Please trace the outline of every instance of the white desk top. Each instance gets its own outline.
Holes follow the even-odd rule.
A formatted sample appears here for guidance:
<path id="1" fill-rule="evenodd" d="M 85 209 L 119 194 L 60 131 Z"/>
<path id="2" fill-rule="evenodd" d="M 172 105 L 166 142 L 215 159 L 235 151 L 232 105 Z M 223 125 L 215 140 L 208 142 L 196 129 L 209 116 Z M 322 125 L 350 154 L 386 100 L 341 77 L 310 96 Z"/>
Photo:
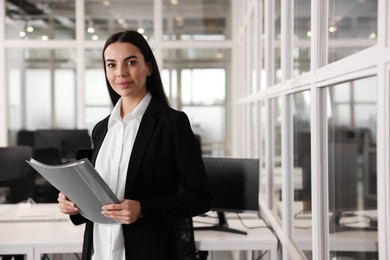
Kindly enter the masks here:
<path id="1" fill-rule="evenodd" d="M 0 236 L 0 252 L 2 247 L 14 247 L 18 248 L 37 247 L 76 247 L 81 249 L 84 229 L 84 225 L 75 226 L 69 221 L 68 216 L 61 213 L 58 209 L 56 204 L 31 204 L 30 206 L 14 204 L 4 204 L 0 206 L 0 227 L 1 233 L 6 235 Z M 199 250 L 276 250 L 277 244 L 277 240 L 273 233 L 267 228 L 262 220 L 243 215 L 243 221 L 247 226 L 254 227 L 263 226 L 259 228 L 247 230 L 233 213 L 228 219 L 229 227 L 247 231 L 247 235 L 236 234 L 217 231 L 195 231 L 195 244 Z M 198 226 L 207 225 L 215 223 L 216 218 L 194 217 L 194 226 Z"/>
<path id="2" fill-rule="evenodd" d="M 227 232 L 203 230 L 199 231 L 195 231 L 195 239 L 196 247 L 200 250 L 227 250 L 226 247 L 230 250 L 262 250 L 276 248 L 277 244 L 277 239 L 271 230 L 265 225 L 264 221 L 255 217 L 249 217 L 245 214 L 242 218 L 243 223 L 249 227 L 256 227 L 252 229 L 248 229 L 235 217 L 227 217 L 227 220 L 229 227 L 248 232 L 247 235 L 228 233 Z M 209 226 L 216 223 L 216 218 L 200 217 L 195 217 L 193 220 L 194 227 L 205 226 Z"/>
<path id="3" fill-rule="evenodd" d="M 70 221 L 51 221 L 49 222 L 24 222 L 0 223 L 0 229 L 2 234 L 0 237 L 0 247 L 19 247 L 42 246 L 47 247 L 70 246 L 76 246 L 81 248 L 84 230 L 84 225 L 74 226 Z"/>
<path id="4" fill-rule="evenodd" d="M 20 203 L 18 204 L 0 204 L 0 223 L 5 222 L 32 222 L 55 221 L 68 221 L 69 217 L 59 211 L 57 204 L 49 203 L 48 204 L 44 203 L 31 204 L 29 203 Z"/>

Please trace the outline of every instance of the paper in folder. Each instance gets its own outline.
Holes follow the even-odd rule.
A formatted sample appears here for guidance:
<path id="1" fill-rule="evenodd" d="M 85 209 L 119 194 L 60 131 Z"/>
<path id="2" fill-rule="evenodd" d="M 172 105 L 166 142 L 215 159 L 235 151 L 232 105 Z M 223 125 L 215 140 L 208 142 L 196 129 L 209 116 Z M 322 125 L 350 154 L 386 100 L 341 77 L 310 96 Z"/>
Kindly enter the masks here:
<path id="1" fill-rule="evenodd" d="M 25 161 L 37 171 L 50 183 L 56 188 L 63 193 L 76 204 L 79 209 L 81 214 L 88 219 L 95 222 L 105 224 L 118 223 L 113 219 L 104 217 L 101 213 L 102 206 L 106 204 L 119 203 L 119 200 L 89 161 L 88 159 L 82 159 L 66 164 L 53 166 L 44 164 L 31 158 L 30 161 Z"/>

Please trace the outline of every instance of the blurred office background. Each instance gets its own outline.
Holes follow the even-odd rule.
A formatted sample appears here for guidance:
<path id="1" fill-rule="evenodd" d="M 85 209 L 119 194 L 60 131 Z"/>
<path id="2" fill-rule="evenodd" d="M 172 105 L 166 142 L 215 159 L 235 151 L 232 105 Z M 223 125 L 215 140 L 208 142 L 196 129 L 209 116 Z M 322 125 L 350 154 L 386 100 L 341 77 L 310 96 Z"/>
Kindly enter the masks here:
<path id="1" fill-rule="evenodd" d="M 166 92 L 173 107 L 187 112 L 195 133 L 200 136 L 204 155 L 260 158 L 260 213 L 272 227 L 280 242 L 280 259 L 390 259 L 390 213 L 388 209 L 390 197 L 390 141 L 390 19 L 390 1 L 386 0 L 150 0 L 0 0 L 0 146 L 18 146 L 21 132 L 35 133 L 44 130 L 85 130 L 90 134 L 95 123 L 111 112 L 111 107 L 105 84 L 101 56 L 101 50 L 106 38 L 115 32 L 130 29 L 137 30 L 145 36 L 153 48 L 161 70 Z M 339 243 L 332 234 L 345 228 L 342 217 L 361 212 L 358 218 L 367 224 L 356 233 L 356 237 L 373 237 L 376 246 L 357 248 L 352 244 L 345 250 L 338 248 Z"/>

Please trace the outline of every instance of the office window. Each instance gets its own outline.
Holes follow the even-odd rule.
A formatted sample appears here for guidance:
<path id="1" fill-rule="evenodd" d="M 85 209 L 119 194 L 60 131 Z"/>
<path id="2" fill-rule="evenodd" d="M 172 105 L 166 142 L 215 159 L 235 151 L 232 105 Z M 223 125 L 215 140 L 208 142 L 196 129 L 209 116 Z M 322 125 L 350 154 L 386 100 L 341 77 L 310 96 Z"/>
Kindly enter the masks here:
<path id="1" fill-rule="evenodd" d="M 331 107 L 328 111 L 328 124 L 329 128 L 328 145 L 329 154 L 328 159 L 329 207 L 330 215 L 329 226 L 331 255 L 337 257 L 344 253 L 331 250 L 338 245 L 337 234 L 342 231 L 354 231 L 354 239 L 363 240 L 370 240 L 368 236 L 377 236 L 377 233 L 369 232 L 373 230 L 377 231 L 376 221 L 377 217 L 376 168 L 376 139 L 377 116 L 376 77 L 368 77 L 334 85 L 328 88 L 328 103 Z M 377 248 L 372 251 L 367 248 L 366 252 L 352 252 L 351 255 L 363 255 L 365 259 L 373 259 L 378 257 Z"/>
<path id="2" fill-rule="evenodd" d="M 295 77 L 307 73 L 310 69 L 310 53 L 311 31 L 311 0 L 300 0 L 298 1 L 294 1 L 294 33 L 293 40 L 294 44 L 293 49 L 293 76 Z"/>
<path id="3" fill-rule="evenodd" d="M 357 1 L 353 0 L 344 1 L 334 0 L 329 0 L 329 17 L 328 21 L 329 25 L 328 30 L 329 45 L 328 52 L 328 62 L 330 63 L 346 57 L 368 47 L 375 45 L 377 43 L 378 1 L 376 0 Z"/>
<path id="4" fill-rule="evenodd" d="M 105 40 L 111 35 L 116 32 L 128 30 L 136 30 L 148 39 L 152 39 L 154 37 L 153 14 L 154 11 L 153 0 L 145 0 L 141 1 L 129 0 L 117 0 L 113 1 L 109 0 L 98 1 L 90 0 L 85 0 L 85 29 L 86 27 L 85 36 L 85 40 Z"/>
<path id="5" fill-rule="evenodd" d="M 193 130 L 196 134 L 200 135 L 204 149 L 202 150 L 206 153 L 216 153 L 223 154 L 225 134 L 225 77 L 226 77 L 224 69 L 183 69 L 181 72 L 181 92 L 182 110 L 186 112 L 190 119 Z M 205 82 L 206 77 L 209 81 Z"/>
<path id="6" fill-rule="evenodd" d="M 58 39 L 75 39 L 75 0 L 63 1 L 39 0 L 41 1 L 18 1 L 6 0 L 5 9 L 6 22 L 5 25 L 5 34 L 7 39 L 41 40 Z"/>
<path id="7" fill-rule="evenodd" d="M 265 44 L 265 39 L 266 41 L 265 32 L 265 0 L 261 0 L 260 2 L 259 0 L 259 11 L 258 9 L 259 15 L 258 21 L 259 25 L 258 34 L 258 39 L 259 47 L 256 48 L 259 50 L 259 60 L 260 62 L 258 72 L 260 74 L 259 77 L 260 91 L 266 90 L 267 78 L 265 63 L 265 51 L 266 53 Z"/>
<path id="8" fill-rule="evenodd" d="M 293 124 L 293 161 L 292 182 L 294 186 L 294 238 L 304 237 L 311 241 L 312 223 L 311 204 L 312 200 L 311 195 L 311 146 L 310 111 L 311 107 L 310 92 L 309 90 L 301 92 L 298 92 L 289 96 L 292 100 L 291 105 Z M 311 250 L 299 243 L 296 243 L 309 259 L 311 259 Z"/>
<path id="9" fill-rule="evenodd" d="M 99 121 L 107 116 L 112 110 L 112 105 L 107 88 L 101 55 L 102 49 L 91 49 L 85 51 L 85 59 L 86 63 L 85 76 L 85 85 L 84 83 L 85 91 L 85 120 L 86 128 L 91 132 L 95 124 Z"/>
<path id="10" fill-rule="evenodd" d="M 183 69 L 182 72 L 182 105 L 200 105 L 223 104 L 225 99 L 225 87 L 226 85 L 225 80 L 226 74 L 224 69 L 203 68 L 205 69 Z M 204 80 L 208 79 L 206 83 Z"/>
<path id="11" fill-rule="evenodd" d="M 274 213 L 281 219 L 283 214 L 282 213 L 282 156 L 282 139 L 281 141 L 282 135 L 282 101 L 281 97 L 270 100 L 272 101 L 273 119 L 273 130 L 274 134 L 273 139 L 274 162 L 273 169 L 273 205 L 272 205 Z"/>
<path id="12" fill-rule="evenodd" d="M 278 0 L 274 1 L 274 32 L 274 69 L 273 73 L 274 81 L 273 83 L 276 84 L 281 82 L 282 75 L 281 62 L 281 0 Z"/>
<path id="13" fill-rule="evenodd" d="M 260 133 L 260 152 L 259 156 L 260 164 L 260 196 L 264 199 L 266 198 L 266 194 L 269 192 L 269 188 L 267 184 L 267 180 L 266 163 L 266 129 L 268 126 L 267 113 L 265 103 L 264 101 L 260 102 L 259 103 L 259 109 L 258 114 L 260 117 L 260 125 L 259 129 Z"/>
<path id="14" fill-rule="evenodd" d="M 34 130 L 40 128 L 72 128 L 76 126 L 75 65 L 74 58 L 75 50 L 71 49 L 9 49 L 6 53 L 6 73 L 7 77 L 6 81 L 9 98 L 10 106 L 8 121 L 10 132 L 9 140 L 11 145 L 16 143 L 16 134 L 18 130 L 23 129 Z"/>
<path id="15" fill-rule="evenodd" d="M 251 52 L 255 55 L 249 55 L 249 67 L 248 72 L 249 70 L 249 75 L 250 93 L 256 93 L 258 90 L 258 83 L 257 81 L 258 79 L 255 66 L 256 66 L 257 62 L 257 56 L 254 54 L 257 53 L 256 48 L 254 48 L 254 47 L 256 43 L 255 38 L 256 34 L 255 29 L 255 20 L 254 13 L 253 11 L 250 17 L 249 40 L 249 47 L 247 51 Z"/>
<path id="16" fill-rule="evenodd" d="M 202 149 L 204 153 L 213 154 L 225 154 L 226 118 L 226 100 L 227 78 L 229 78 L 226 65 L 230 60 L 230 52 L 222 49 L 174 49 L 164 51 L 164 70 L 171 71 L 169 82 L 166 77 L 164 81 L 170 83 L 166 88 L 176 90 L 171 94 L 171 98 L 177 95 L 176 99 L 170 100 L 177 109 L 185 111 L 189 117 L 194 132 L 200 135 L 202 143 Z"/>
<path id="17" fill-rule="evenodd" d="M 219 41 L 229 39 L 231 38 L 231 21 L 230 0 L 211 0 L 207 1 L 197 0 L 187 0 L 183 1 L 163 0 L 163 40 L 206 40 Z"/>

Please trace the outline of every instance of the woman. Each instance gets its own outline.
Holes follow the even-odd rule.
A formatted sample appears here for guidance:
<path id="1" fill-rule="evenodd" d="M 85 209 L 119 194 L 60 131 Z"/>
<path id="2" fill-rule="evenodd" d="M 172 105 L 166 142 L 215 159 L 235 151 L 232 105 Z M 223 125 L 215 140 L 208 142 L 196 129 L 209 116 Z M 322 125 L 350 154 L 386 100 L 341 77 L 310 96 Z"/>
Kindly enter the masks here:
<path id="1" fill-rule="evenodd" d="M 132 260 L 165 259 L 178 259 L 178 248 L 176 234 L 176 224 L 180 220 L 204 213 L 211 208 L 211 193 L 201 155 L 200 145 L 192 132 L 189 121 L 186 115 L 169 107 L 155 58 L 150 47 L 142 35 L 135 31 L 127 31 L 114 34 L 107 41 L 103 50 L 103 59 L 107 85 L 114 108 L 111 115 L 99 122 L 94 128 L 92 134 L 94 148 L 91 161 L 118 198 L 122 199 L 120 204 L 105 205 L 101 211 L 104 216 L 115 220 L 122 225 L 105 225 L 91 222 L 80 215 L 76 205 L 63 194 L 59 194 L 59 207 L 62 212 L 70 215 L 72 222 L 77 225 L 86 223 L 83 247 L 83 259 L 128 259 Z"/>

